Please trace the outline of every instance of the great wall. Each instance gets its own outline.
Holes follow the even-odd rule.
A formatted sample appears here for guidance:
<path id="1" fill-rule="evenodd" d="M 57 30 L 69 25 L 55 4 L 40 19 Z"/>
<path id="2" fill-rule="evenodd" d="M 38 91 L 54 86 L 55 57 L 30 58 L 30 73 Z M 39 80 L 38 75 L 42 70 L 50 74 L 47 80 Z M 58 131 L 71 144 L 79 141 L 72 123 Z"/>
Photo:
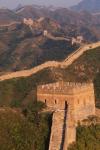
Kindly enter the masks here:
<path id="1" fill-rule="evenodd" d="M 31 69 L 27 70 L 18 71 L 9 73 L 5 75 L 1 75 L 0 77 L 0 81 L 6 80 L 14 78 L 25 77 L 31 76 L 31 75 L 36 73 L 44 69 L 52 67 L 58 67 L 65 68 L 69 66 L 70 65 L 81 56 L 84 52 L 95 48 L 100 46 L 100 42 L 96 42 L 96 43 L 84 45 L 79 48 L 79 49 L 75 51 L 67 57 L 64 61 L 60 62 L 54 61 L 49 61 L 42 64 Z"/>
<path id="2" fill-rule="evenodd" d="M 50 39 L 57 41 L 59 40 L 60 41 L 70 41 L 70 39 L 62 37 L 56 37 L 51 34 L 52 33 L 47 33 L 45 36 Z"/>
<path id="3" fill-rule="evenodd" d="M 1 29 L 3 27 L 9 27 L 13 25 L 17 25 L 22 23 L 19 21 L 11 21 L 13 22 L 9 23 L 3 24 L 5 23 L 1 24 L 0 25 Z"/>

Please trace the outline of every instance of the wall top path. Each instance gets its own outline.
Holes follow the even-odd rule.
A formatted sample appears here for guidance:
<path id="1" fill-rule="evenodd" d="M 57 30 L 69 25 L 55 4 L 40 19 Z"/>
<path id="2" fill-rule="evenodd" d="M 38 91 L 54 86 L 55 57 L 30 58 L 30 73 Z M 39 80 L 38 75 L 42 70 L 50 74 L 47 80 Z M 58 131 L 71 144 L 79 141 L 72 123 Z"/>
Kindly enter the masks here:
<path id="1" fill-rule="evenodd" d="M 8 80 L 11 79 L 15 78 L 26 77 L 31 76 L 31 75 L 36 73 L 42 70 L 48 68 L 53 67 L 57 68 L 55 67 L 63 67 L 61 68 L 68 67 L 70 65 L 82 55 L 85 51 L 93 49 L 100 46 L 100 41 L 92 44 L 90 44 L 84 45 L 74 52 L 68 56 L 65 60 L 61 62 L 53 61 L 49 61 L 42 64 L 38 66 L 31 69 L 27 70 L 18 71 L 9 73 L 5 75 L 0 76 L 0 81 Z"/>

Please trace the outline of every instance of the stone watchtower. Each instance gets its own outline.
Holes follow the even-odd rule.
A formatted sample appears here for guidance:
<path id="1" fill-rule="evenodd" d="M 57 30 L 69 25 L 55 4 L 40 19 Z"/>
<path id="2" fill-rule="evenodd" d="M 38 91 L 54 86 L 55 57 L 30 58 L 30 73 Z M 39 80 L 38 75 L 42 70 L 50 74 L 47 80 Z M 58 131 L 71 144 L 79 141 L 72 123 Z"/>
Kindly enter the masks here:
<path id="1" fill-rule="evenodd" d="M 53 109 L 54 111 L 52 122 L 51 135 L 50 141 L 49 150 L 67 150 L 68 145 L 76 140 L 76 130 L 77 122 L 82 120 L 86 118 L 91 115 L 95 115 L 95 103 L 94 92 L 94 88 L 92 83 L 76 83 L 62 82 L 59 82 L 55 83 L 38 86 L 37 91 L 37 98 L 38 100 L 43 102 L 46 103 L 47 107 L 49 107 Z"/>

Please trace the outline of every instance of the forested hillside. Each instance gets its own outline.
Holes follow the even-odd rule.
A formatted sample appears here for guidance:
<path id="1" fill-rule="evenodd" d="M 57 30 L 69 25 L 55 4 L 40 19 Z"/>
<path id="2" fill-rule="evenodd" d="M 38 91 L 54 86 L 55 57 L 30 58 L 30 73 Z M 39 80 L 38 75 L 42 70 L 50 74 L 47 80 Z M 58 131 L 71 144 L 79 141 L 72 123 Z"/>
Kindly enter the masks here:
<path id="1" fill-rule="evenodd" d="M 100 148 L 100 142 L 99 142 L 100 140 L 100 118 L 94 117 L 89 117 L 88 122 L 92 125 L 87 126 L 83 125 L 79 125 L 77 128 L 77 132 L 76 139 L 77 139 L 76 143 L 73 143 L 73 144 L 69 146 L 68 150 L 99 150 Z M 93 123 L 95 122 L 98 124 Z M 99 123 L 97 123 L 98 121 Z"/>
<path id="2" fill-rule="evenodd" d="M 50 131 L 51 114 L 38 114 L 39 111 L 43 108 L 43 104 L 38 104 L 40 103 L 32 105 L 30 106 L 25 109 L 22 110 L 22 112 L 9 108 L 0 108 L 0 149 L 3 150 L 12 150 L 10 149 L 19 150 L 47 150 L 48 148 L 49 137 Z"/>

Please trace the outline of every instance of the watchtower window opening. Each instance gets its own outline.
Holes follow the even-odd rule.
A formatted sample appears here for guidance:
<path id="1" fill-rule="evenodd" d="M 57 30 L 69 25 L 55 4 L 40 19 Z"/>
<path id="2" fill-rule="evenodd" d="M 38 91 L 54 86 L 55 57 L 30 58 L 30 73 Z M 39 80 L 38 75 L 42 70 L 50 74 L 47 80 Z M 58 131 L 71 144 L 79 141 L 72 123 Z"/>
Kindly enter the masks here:
<path id="1" fill-rule="evenodd" d="M 45 103 L 46 105 L 47 101 L 45 98 Z"/>

